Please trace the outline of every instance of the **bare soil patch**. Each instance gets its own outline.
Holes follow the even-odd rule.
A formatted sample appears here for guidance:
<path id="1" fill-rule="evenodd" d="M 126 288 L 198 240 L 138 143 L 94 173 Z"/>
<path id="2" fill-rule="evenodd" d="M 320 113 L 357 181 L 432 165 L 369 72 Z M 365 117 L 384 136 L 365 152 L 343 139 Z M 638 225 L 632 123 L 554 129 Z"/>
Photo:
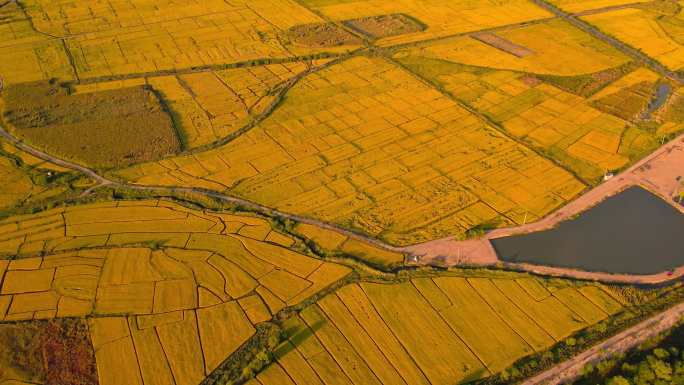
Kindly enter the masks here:
<path id="1" fill-rule="evenodd" d="M 473 38 L 493 47 L 517 57 L 520 58 L 526 57 L 534 54 L 534 51 L 525 47 L 514 43 L 493 33 L 486 32 L 484 33 L 476 33 L 469 35 Z"/>
<path id="2" fill-rule="evenodd" d="M 342 22 L 347 26 L 373 39 L 393 36 L 422 31 L 426 29 L 425 25 L 412 18 L 402 14 L 391 14 L 387 15 L 382 15 L 349 20 Z"/>
<path id="3" fill-rule="evenodd" d="M 89 337 L 87 325 L 83 319 L 56 319 L 48 321 L 34 321 L 19 323 L 9 323 L 0 325 L 0 382 L 11 379 L 19 380 L 29 383 L 37 383 L 67 385 L 94 385 L 98 383 L 94 353 Z"/>
<path id="4" fill-rule="evenodd" d="M 70 95 L 66 88 L 45 82 L 10 86 L 3 93 L 4 105 L 3 120 L 11 127 L 17 136 L 49 152 L 98 168 L 119 168 L 135 163 L 154 160 L 181 151 L 181 143 L 171 118 L 154 92 L 147 87 L 141 86 L 83 94 Z"/>
<path id="5" fill-rule="evenodd" d="M 298 44 L 311 47 L 331 47 L 345 45 L 362 44 L 360 39 L 337 25 L 330 23 L 318 23 L 316 24 L 310 24 L 294 26 L 288 30 L 286 34 L 289 39 Z"/>

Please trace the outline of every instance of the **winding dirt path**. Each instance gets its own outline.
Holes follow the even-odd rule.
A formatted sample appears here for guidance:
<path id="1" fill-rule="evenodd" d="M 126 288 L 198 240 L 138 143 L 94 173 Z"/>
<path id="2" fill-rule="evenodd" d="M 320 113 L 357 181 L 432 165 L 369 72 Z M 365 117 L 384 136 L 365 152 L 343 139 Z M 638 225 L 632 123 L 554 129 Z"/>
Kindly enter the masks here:
<path id="1" fill-rule="evenodd" d="M 684 303 L 677 305 L 638 324 L 620 333 L 572 358 L 557 365 L 544 372 L 521 383 L 521 385 L 553 385 L 570 383 L 581 375 L 584 367 L 588 364 L 595 364 L 616 354 L 625 352 L 669 329 L 676 325 L 684 316 Z"/>
<path id="2" fill-rule="evenodd" d="M 97 171 L 70 161 L 61 159 L 26 144 L 9 133 L 0 124 L 0 136 L 8 141 L 16 147 L 38 158 L 72 170 L 80 172 L 94 179 L 99 184 L 85 191 L 89 193 L 98 188 L 106 186 L 123 188 L 141 191 L 166 191 L 172 193 L 191 193 L 204 195 L 237 205 L 272 216 L 277 216 L 298 222 L 310 224 L 341 233 L 349 237 L 367 242 L 384 249 L 397 252 L 403 252 L 402 248 L 392 246 L 378 240 L 329 223 L 280 211 L 245 199 L 199 188 L 177 187 L 146 185 L 136 185 L 115 181 L 100 175 Z"/>
<path id="3" fill-rule="evenodd" d="M 241 198 L 199 188 L 176 187 L 145 185 L 135 185 L 114 181 L 102 176 L 92 169 L 48 154 L 24 143 L 10 134 L 0 124 L 0 135 L 18 148 L 36 157 L 69 169 L 79 171 L 92 178 L 99 184 L 92 189 L 105 186 L 118 187 L 142 191 L 166 191 L 172 193 L 191 193 L 204 195 L 247 208 L 259 212 L 317 226 L 338 232 L 352 238 L 364 241 L 387 250 L 404 253 L 417 257 L 418 261 L 409 256 L 409 262 L 430 265 L 454 266 L 460 265 L 492 266 L 497 265 L 516 270 L 526 271 L 544 275 L 626 283 L 656 284 L 684 277 L 684 266 L 671 273 L 665 272 L 653 275 L 641 275 L 613 274 L 519 263 L 508 263 L 499 260 L 489 240 L 506 236 L 549 229 L 561 222 L 592 207 L 608 197 L 616 194 L 631 186 L 638 185 L 646 188 L 672 204 L 671 197 L 681 186 L 677 177 L 684 174 L 684 134 L 671 141 L 627 170 L 588 192 L 554 213 L 536 222 L 517 227 L 497 229 L 486 234 L 483 238 L 463 241 L 457 241 L 450 237 L 431 241 L 406 247 L 395 247 L 371 237 L 323 221 L 284 212 Z M 678 209 L 684 213 L 684 206 L 675 205 Z"/>

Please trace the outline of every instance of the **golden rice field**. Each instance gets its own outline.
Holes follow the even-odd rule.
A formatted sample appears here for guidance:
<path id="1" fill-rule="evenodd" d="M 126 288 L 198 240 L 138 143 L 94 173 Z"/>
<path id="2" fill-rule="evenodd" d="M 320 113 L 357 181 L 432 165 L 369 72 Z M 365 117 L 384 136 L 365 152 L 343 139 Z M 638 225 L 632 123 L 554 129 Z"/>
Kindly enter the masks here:
<path id="1" fill-rule="evenodd" d="M 255 332 L 254 325 L 268 320 L 285 307 L 296 305 L 345 277 L 352 271 L 348 267 L 314 258 L 292 250 L 294 239 L 273 229 L 266 220 L 245 214 L 211 213 L 193 210 L 165 201 L 124 201 L 117 203 L 92 204 L 5 219 L 0 224 L 1 252 L 5 255 L 21 255 L 26 257 L 0 260 L 0 317 L 4 322 L 71 317 L 87 317 L 101 384 L 196 384 L 213 371 Z"/>
<path id="2" fill-rule="evenodd" d="M 637 318 L 635 307 L 650 299 L 647 291 L 483 269 L 407 268 L 399 247 L 444 237 L 471 238 L 491 229 L 536 221 L 569 203 L 602 180 L 604 173 L 626 168 L 684 129 L 684 89 L 635 61 L 621 50 L 586 33 L 529 0 L 28 0 L 0 2 L 0 125 L 27 144 L 97 171 L 120 184 L 100 185 L 0 140 L 0 384 L 198 385 L 244 380 L 250 385 L 453 385 L 507 373 L 520 359 L 554 354 L 587 334 L 605 336 Z M 678 3 L 613 0 L 551 0 L 552 4 L 577 16 L 677 71 L 684 66 L 684 21 Z M 674 87 L 664 104 L 645 118 L 658 86 L 668 81 Z M 244 200 L 231 211 L 208 210 L 219 205 L 214 191 Z M 40 178 L 68 171 L 74 178 L 56 188 Z M 40 98 L 28 91 L 40 87 Z"/>
<path id="3" fill-rule="evenodd" d="M 57 77 L 72 94 L 71 98 L 139 87 L 153 91 L 172 124 L 181 148 L 153 156 L 163 160 L 141 163 L 110 173 L 116 178 L 136 184 L 195 187 L 227 193 L 286 212 L 314 218 L 355 230 L 399 246 L 447 236 L 467 237 L 484 229 L 523 223 L 543 217 L 573 199 L 608 171 L 618 170 L 655 149 L 663 135 L 680 131 L 682 122 L 663 119 L 657 128 L 638 126 L 612 107 L 626 101 L 641 109 L 631 89 L 594 101 L 539 77 L 583 77 L 629 66 L 629 57 L 527 1 L 484 2 L 396 1 L 247 1 L 148 0 L 145 4 L 32 0 L 0 7 L 4 41 L 0 45 L 11 60 L 0 62 L 0 74 L 7 85 Z M 381 55 L 346 55 L 349 50 L 362 49 L 364 43 L 395 49 Z M 406 24 L 395 32 L 382 21 L 403 19 Z M 612 6 L 618 3 L 582 2 L 587 10 Z M 301 58 L 323 52 L 338 56 L 338 60 Z M 470 33 L 487 29 L 490 43 Z M 144 156 L 131 156 L 127 163 L 143 162 Z M 51 132 L 50 142 L 68 134 Z M 648 79 L 641 91 L 660 79 Z M 321 33 L 320 41 L 306 34 Z M 622 83 L 611 80 L 605 89 Z M 517 57 L 511 46 L 525 54 Z"/>
<path id="4" fill-rule="evenodd" d="M 342 0 L 303 0 L 302 3 L 334 20 L 347 20 L 370 16 L 394 14 L 404 14 L 417 20 L 428 27 L 425 30 L 381 39 L 376 42 L 381 46 L 388 46 L 413 42 L 506 25 L 548 18 L 550 14 L 532 3 L 524 0 L 482 1 L 475 2 L 461 1 L 446 2 L 438 0 L 403 0 L 395 1 L 373 0 L 354 1 Z"/>
<path id="5" fill-rule="evenodd" d="M 505 28 L 495 31 L 496 35 L 528 50 L 532 53 L 524 57 L 518 57 L 467 35 L 444 39 L 419 45 L 408 50 L 414 52 L 418 51 L 421 56 L 445 60 L 467 65 L 539 74 L 550 74 L 564 76 L 579 75 L 596 72 L 619 66 L 629 61 L 629 57 L 612 47 L 575 28 L 566 22 L 558 19 L 528 25 Z"/>
<path id="6" fill-rule="evenodd" d="M 641 0 L 637 1 L 627 0 L 552 0 L 549 2 L 568 12 L 575 13 L 590 11 L 595 11 L 603 8 L 622 7 L 627 7 L 636 4 L 641 3 L 646 6 L 651 0 Z"/>
<path id="7" fill-rule="evenodd" d="M 535 53 L 521 58 L 470 37 L 460 37 L 400 51 L 395 56 L 401 63 L 437 84 L 446 92 L 485 115 L 510 135 L 520 139 L 590 183 L 597 181 L 608 171 L 618 170 L 655 149 L 664 132 L 676 132 L 684 128 L 682 121 L 661 119 L 654 129 L 652 125 L 645 127 L 638 124 L 640 114 L 649 104 L 657 84 L 662 81 L 659 75 L 644 68 L 637 68 L 597 88 L 587 95 L 569 89 L 564 85 L 581 84 L 592 77 L 599 79 L 627 64 L 629 59 L 608 45 L 595 41 L 590 45 L 583 42 L 592 40 L 590 36 L 561 21 L 555 20 L 549 22 L 499 31 L 496 34 L 512 43 L 530 50 Z M 635 84 L 639 86 L 640 95 L 633 91 Z M 559 60 L 567 64 L 561 67 L 557 64 Z M 564 34 L 571 34 L 572 38 L 565 38 Z M 562 44 L 566 47 L 560 50 L 558 44 Z"/>
<path id="8" fill-rule="evenodd" d="M 56 2 L 40 0 L 23 1 L 21 8 L 13 2 L 0 10 L 10 20 L 0 25 L 0 53 L 5 59 L 0 66 L 0 71 L 7 82 L 12 83 L 41 80 L 56 77 L 63 79 L 83 79 L 158 72 L 196 67 L 229 64 L 267 58 L 287 58 L 324 52 L 346 51 L 356 47 L 350 46 L 319 48 L 295 45 L 280 38 L 287 29 L 295 25 L 324 22 L 318 16 L 291 0 L 242 0 L 226 2 L 221 0 L 184 0 L 178 1 L 154 0 L 135 3 L 97 0 Z"/>
<path id="9" fill-rule="evenodd" d="M 119 171 L 116 175 L 139 184 L 200 187 L 227 192 L 288 212 L 305 215 L 353 228 L 396 244 L 408 244 L 452 234 L 462 235 L 479 226 L 518 223 L 542 216 L 578 195 L 586 187 L 568 172 L 500 133 L 480 118 L 386 59 L 358 57 L 306 76 L 290 90 L 280 107 L 256 127 L 229 143 L 209 151 L 143 164 Z"/>
<path id="10" fill-rule="evenodd" d="M 622 310 L 623 305 L 599 286 L 589 285 L 560 287 L 546 284 L 535 278 L 465 278 L 444 276 L 432 278 L 416 278 L 400 284 L 363 283 L 348 285 L 321 299 L 284 324 L 289 338 L 276 351 L 277 362 L 268 367 L 248 384 L 255 385 L 292 384 L 298 385 L 323 384 L 455 384 L 486 377 L 502 371 L 519 358 L 545 349 L 576 331 L 598 322 Z"/>
<path id="11" fill-rule="evenodd" d="M 676 7 L 681 7 L 678 2 L 673 2 L 674 6 L 665 8 L 644 5 L 644 7 L 619 9 L 612 12 L 583 16 L 583 19 L 603 31 L 640 50 L 672 70 L 680 70 L 684 65 L 684 18 Z"/>
<path id="12" fill-rule="evenodd" d="M 351 267 L 300 253 L 297 239 L 274 229 L 267 220 L 245 213 L 214 212 L 191 209 L 162 199 L 89 204 L 0 220 L 0 253 L 21 257 L 0 260 L 0 319 L 3 323 L 70 318 L 86 320 L 99 384 L 199 384 L 255 335 L 257 325 L 272 320 L 281 310 L 298 305 L 350 275 Z M 517 274 L 505 274 L 495 278 L 485 276 L 457 277 L 450 274 L 393 283 L 366 282 L 346 284 L 286 318 L 282 327 L 287 336 L 275 351 L 275 361 L 251 381 L 255 384 L 452 384 L 500 373 L 518 359 L 546 349 L 574 333 L 621 311 L 628 303 L 602 286 L 594 284 L 575 285 L 561 280 L 546 281 Z M 294 231 L 326 250 L 340 250 L 363 259 L 365 253 L 380 259 L 392 257 L 372 246 L 311 225 L 298 225 Z M 481 333 L 482 324 L 491 334 Z"/>

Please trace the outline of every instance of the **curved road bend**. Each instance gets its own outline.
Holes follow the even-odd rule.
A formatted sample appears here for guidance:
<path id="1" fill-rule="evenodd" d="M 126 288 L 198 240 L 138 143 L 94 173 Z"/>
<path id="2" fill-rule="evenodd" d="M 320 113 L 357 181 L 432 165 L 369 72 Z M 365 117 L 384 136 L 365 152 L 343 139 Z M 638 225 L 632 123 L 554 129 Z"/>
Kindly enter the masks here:
<path id="1" fill-rule="evenodd" d="M 553 367 L 544 372 L 521 383 L 521 385 L 547 385 L 568 384 L 579 377 L 587 364 L 595 364 L 616 354 L 625 352 L 675 326 L 684 316 L 684 302 L 673 307 L 648 319 L 643 321 L 632 327 L 587 350 L 576 356 Z"/>

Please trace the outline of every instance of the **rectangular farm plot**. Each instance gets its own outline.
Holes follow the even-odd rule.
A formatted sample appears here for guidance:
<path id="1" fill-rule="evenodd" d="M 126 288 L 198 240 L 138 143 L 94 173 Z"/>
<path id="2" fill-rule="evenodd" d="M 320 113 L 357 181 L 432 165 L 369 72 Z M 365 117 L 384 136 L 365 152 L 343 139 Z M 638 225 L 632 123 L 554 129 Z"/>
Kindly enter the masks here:
<path id="1" fill-rule="evenodd" d="M 458 383 L 500 372 L 519 359 L 545 349 L 580 329 L 598 322 L 603 318 L 587 316 L 592 309 L 604 315 L 587 300 L 576 297 L 581 294 L 577 288 L 566 288 L 553 291 L 563 302 L 545 292 L 546 296 L 538 301 L 527 293 L 514 279 L 465 278 L 450 276 L 416 278 L 408 282 L 389 284 L 371 283 L 349 284 L 324 297 L 301 312 L 301 319 L 291 318 L 284 326 L 289 339 L 277 350 L 277 361 L 282 371 L 268 381 L 285 376 L 299 385 L 315 374 L 325 383 L 442 384 Z M 542 282 L 531 278 L 521 278 L 528 287 L 536 287 L 537 295 L 546 290 Z M 589 320 L 581 321 L 571 309 L 576 309 Z M 544 316 L 545 309 L 555 314 Z M 581 290 L 596 286 L 580 286 Z"/>
<path id="2" fill-rule="evenodd" d="M 527 210 L 531 220 L 544 215 L 576 196 L 585 187 L 569 173 L 500 133 L 441 93 L 419 82 L 406 71 L 383 59 L 359 57 L 347 60 L 306 76 L 289 91 L 281 106 L 256 127 L 224 146 L 202 153 L 202 157 L 209 159 L 221 157 L 223 170 L 203 170 L 190 158 L 184 158 L 182 163 L 145 164 L 120 171 L 119 175 L 138 183 L 172 184 L 167 177 L 180 173 L 194 176 L 185 178 L 185 185 L 205 186 L 207 181 L 224 185 L 230 193 L 285 211 L 309 216 L 358 230 L 398 245 L 409 244 L 450 235 L 463 235 L 473 228 L 486 224 L 494 227 L 523 221 Z M 368 258 L 380 258 L 380 263 L 393 263 L 400 260 L 399 256 L 369 254 Z M 518 184 L 526 195 L 519 199 L 504 190 Z M 472 188 L 475 183 L 488 185 L 481 188 Z"/>
<path id="3" fill-rule="evenodd" d="M 550 297 L 541 301 L 536 301 L 525 292 L 519 284 L 512 280 L 492 280 L 495 284 L 504 294 L 509 300 L 516 304 L 531 318 L 538 324 L 557 341 L 559 341 L 578 330 L 589 325 L 585 321 L 572 310 L 567 307 L 555 297 Z"/>
<path id="4" fill-rule="evenodd" d="M 514 330 L 532 347 L 538 352 L 554 344 L 554 339 L 528 315 L 516 304 L 507 298 L 494 284 L 490 279 L 482 278 L 473 278 L 468 280 L 471 285 L 476 289 L 478 293 L 491 307 L 495 312 L 501 316 L 510 327 Z"/>
<path id="5" fill-rule="evenodd" d="M 465 279 L 453 278 L 437 278 L 434 283 L 454 302 L 452 307 L 439 311 L 456 332 L 485 364 L 491 373 L 497 373 L 505 369 L 519 358 L 530 354 L 534 351 L 515 331 L 511 329 L 489 305 L 479 296 L 477 292 Z"/>
<path id="6" fill-rule="evenodd" d="M 473 379 L 486 375 L 486 370 L 481 363 L 441 317 L 422 297 L 412 285 L 407 283 L 388 286 L 380 284 L 362 284 L 364 291 L 386 324 L 420 366 L 432 384 L 447 384 L 468 379 Z M 445 361 L 443 357 L 450 357 L 457 365 Z"/>
<path id="7" fill-rule="evenodd" d="M 597 183 L 607 170 L 619 170 L 657 147 L 657 134 L 631 122 L 650 101 L 650 91 L 634 100 L 638 96 L 636 92 L 620 92 L 619 84 L 631 77 L 650 81 L 641 74 L 647 70 L 639 69 L 622 76 L 623 66 L 610 67 L 595 73 L 568 76 L 527 74 L 508 70 L 495 70 L 490 68 L 469 66 L 446 61 L 450 51 L 430 53 L 416 51 L 417 56 L 400 59 L 403 63 L 437 82 L 455 97 L 464 101 L 499 124 L 507 134 L 517 138 L 577 175 L 588 184 Z M 582 185 L 558 174 L 550 189 L 556 191 L 564 200 L 582 190 Z M 534 195 L 525 196 L 535 185 L 522 183 L 518 186 L 511 186 L 503 193 L 518 204 L 522 200 L 533 201 Z M 544 211 L 547 205 L 554 205 L 547 197 L 547 202 L 535 201 L 541 205 L 537 211 Z M 580 96 L 584 88 L 594 90 L 595 94 L 589 97 Z M 600 79 L 611 77 L 622 77 L 602 84 Z M 527 167 L 529 173 L 536 170 L 532 167 Z M 493 187 L 497 192 L 502 188 Z M 570 87 L 578 87 L 574 92 Z"/>

